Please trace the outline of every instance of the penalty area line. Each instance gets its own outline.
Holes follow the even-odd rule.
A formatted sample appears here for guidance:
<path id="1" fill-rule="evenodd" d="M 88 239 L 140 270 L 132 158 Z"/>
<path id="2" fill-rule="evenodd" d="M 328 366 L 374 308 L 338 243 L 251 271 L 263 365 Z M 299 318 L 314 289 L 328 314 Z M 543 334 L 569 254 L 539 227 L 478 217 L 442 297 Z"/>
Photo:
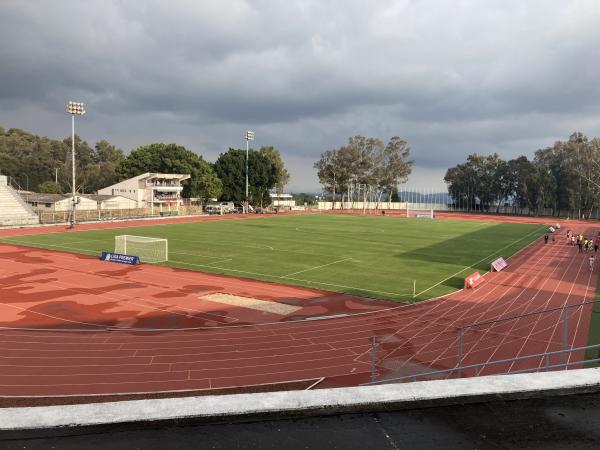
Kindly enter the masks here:
<path id="1" fill-rule="evenodd" d="M 230 268 L 226 268 L 204 264 L 196 264 L 173 260 L 168 261 L 175 264 L 177 264 L 198 267 L 204 267 L 212 269 L 216 269 L 224 271 L 226 276 L 227 272 L 231 272 L 256 276 L 274 280 L 289 280 L 302 282 L 309 285 L 314 284 L 324 286 L 336 287 L 370 294 L 381 294 L 399 297 L 407 297 L 412 298 L 412 293 L 407 293 L 403 294 L 399 293 L 359 288 L 358 287 L 315 281 L 305 279 L 290 277 L 284 278 L 281 276 L 252 272 Z M 349 292 L 341 292 L 347 294 Z"/>

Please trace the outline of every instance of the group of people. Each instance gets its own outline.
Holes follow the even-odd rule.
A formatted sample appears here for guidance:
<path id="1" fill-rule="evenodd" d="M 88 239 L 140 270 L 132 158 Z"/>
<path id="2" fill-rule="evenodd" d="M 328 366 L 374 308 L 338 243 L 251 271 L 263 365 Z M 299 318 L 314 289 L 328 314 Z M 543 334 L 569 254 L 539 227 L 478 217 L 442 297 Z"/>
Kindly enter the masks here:
<path id="1" fill-rule="evenodd" d="M 595 260 L 595 255 L 600 247 L 600 234 L 595 238 L 589 238 L 585 237 L 582 233 L 576 234 L 568 230 L 566 236 L 568 245 L 577 245 L 579 253 L 592 253 L 589 257 L 589 270 L 592 271 L 594 270 Z"/>
<path id="2" fill-rule="evenodd" d="M 567 230 L 567 244 L 575 246 L 577 244 L 579 253 L 588 252 L 592 252 L 592 249 L 596 254 L 600 246 L 600 237 L 592 238 L 588 238 L 581 234 L 576 234 L 571 232 L 571 230 Z"/>

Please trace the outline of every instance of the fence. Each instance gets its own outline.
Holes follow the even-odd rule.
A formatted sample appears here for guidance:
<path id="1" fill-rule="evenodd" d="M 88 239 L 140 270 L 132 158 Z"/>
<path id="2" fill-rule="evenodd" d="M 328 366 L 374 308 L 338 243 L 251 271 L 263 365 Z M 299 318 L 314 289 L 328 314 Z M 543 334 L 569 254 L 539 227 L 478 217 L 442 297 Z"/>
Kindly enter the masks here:
<path id="1" fill-rule="evenodd" d="M 90 210 L 77 210 L 77 222 L 107 221 L 126 220 L 133 219 L 157 217 L 164 215 L 165 211 L 161 211 L 156 207 L 153 212 L 149 207 L 142 209 L 110 209 L 102 210 L 98 209 Z M 70 211 L 62 211 L 58 212 L 38 212 L 40 223 L 45 224 L 64 223 L 68 223 L 70 216 Z M 178 210 L 178 215 L 199 215 L 203 214 L 203 210 L 202 206 L 180 206 Z"/>
<path id="2" fill-rule="evenodd" d="M 594 342 L 587 346 L 579 345 L 574 347 L 574 342 L 582 337 L 575 335 L 569 316 L 576 314 L 581 307 L 581 317 L 585 317 L 585 309 L 590 309 L 591 322 L 590 327 L 600 327 L 600 312 L 594 307 L 600 305 L 600 301 L 588 301 L 577 304 L 559 307 L 486 321 L 472 323 L 456 327 L 444 336 L 457 342 L 453 352 L 451 346 L 437 355 L 438 361 L 445 361 L 446 367 L 440 362 L 417 360 L 410 341 L 395 334 L 372 336 L 370 346 L 371 374 L 371 384 L 411 381 L 422 379 L 479 376 L 483 374 L 533 372 L 541 370 L 566 369 L 576 364 L 582 365 L 584 361 L 588 364 L 600 361 L 600 343 Z M 531 318 L 541 325 L 546 324 L 560 330 L 560 342 L 548 340 L 546 335 L 538 339 L 534 335 L 535 327 L 531 327 Z M 471 358 L 477 361 L 490 357 L 490 352 L 496 353 L 516 348 L 516 355 L 490 361 L 465 364 L 466 347 L 471 355 L 480 354 Z M 522 354 L 527 349 L 539 349 L 542 345 L 547 349 L 543 352 L 535 351 L 527 356 Z M 578 357 L 576 361 L 568 361 L 572 356 Z M 453 360 L 455 365 L 447 367 Z M 544 332 L 543 326 L 538 333 Z M 515 341 L 520 345 L 514 346 Z M 520 324 L 522 329 L 516 327 Z"/>
<path id="3" fill-rule="evenodd" d="M 406 186 L 401 186 L 399 190 L 394 193 L 395 202 L 389 202 L 387 198 L 380 202 L 373 201 L 373 196 L 368 196 L 366 204 L 361 201 L 351 201 L 347 199 L 364 199 L 360 196 L 356 197 L 350 193 L 338 192 L 336 196 L 335 209 L 329 194 L 327 201 L 319 201 L 319 209 L 354 210 L 384 210 L 406 209 L 406 202 L 416 209 L 432 209 L 439 211 L 472 212 L 470 213 L 550 217 L 564 217 L 600 220 L 600 208 L 572 210 L 559 210 L 552 208 L 540 208 L 532 209 L 520 206 L 515 198 L 510 197 L 502 199 L 495 199 L 484 204 L 475 192 L 469 191 L 451 194 L 435 188 L 413 188 Z"/>

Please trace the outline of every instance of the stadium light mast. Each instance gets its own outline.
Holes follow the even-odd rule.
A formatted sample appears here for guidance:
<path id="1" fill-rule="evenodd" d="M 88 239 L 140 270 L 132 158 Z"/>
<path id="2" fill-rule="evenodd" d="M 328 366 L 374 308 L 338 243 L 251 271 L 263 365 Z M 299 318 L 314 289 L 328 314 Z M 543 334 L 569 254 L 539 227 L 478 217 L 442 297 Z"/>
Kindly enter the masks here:
<path id="1" fill-rule="evenodd" d="M 75 115 L 81 115 L 85 114 L 85 110 L 84 103 L 78 102 L 69 101 L 66 107 L 66 113 L 71 114 L 72 122 L 72 206 L 71 223 L 71 227 L 75 227 L 76 219 L 75 215 L 76 211 L 76 180 L 75 157 Z"/>
<path id="2" fill-rule="evenodd" d="M 246 141 L 246 159 L 245 182 L 245 213 L 248 213 L 249 207 L 249 179 L 248 175 L 249 169 L 248 170 L 249 164 L 248 162 L 249 158 L 249 141 L 254 139 L 255 136 L 253 131 L 246 131 L 244 137 Z"/>

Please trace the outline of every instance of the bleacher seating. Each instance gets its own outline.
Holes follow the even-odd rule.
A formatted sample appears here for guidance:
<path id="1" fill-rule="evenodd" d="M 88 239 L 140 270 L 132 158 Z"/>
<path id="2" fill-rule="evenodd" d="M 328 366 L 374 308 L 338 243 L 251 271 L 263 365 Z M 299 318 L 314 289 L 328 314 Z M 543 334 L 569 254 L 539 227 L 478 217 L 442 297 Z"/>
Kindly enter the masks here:
<path id="1" fill-rule="evenodd" d="M 15 226 L 39 224 L 39 219 L 37 215 L 12 187 L 8 186 L 6 176 L 0 175 L 0 226 Z"/>

